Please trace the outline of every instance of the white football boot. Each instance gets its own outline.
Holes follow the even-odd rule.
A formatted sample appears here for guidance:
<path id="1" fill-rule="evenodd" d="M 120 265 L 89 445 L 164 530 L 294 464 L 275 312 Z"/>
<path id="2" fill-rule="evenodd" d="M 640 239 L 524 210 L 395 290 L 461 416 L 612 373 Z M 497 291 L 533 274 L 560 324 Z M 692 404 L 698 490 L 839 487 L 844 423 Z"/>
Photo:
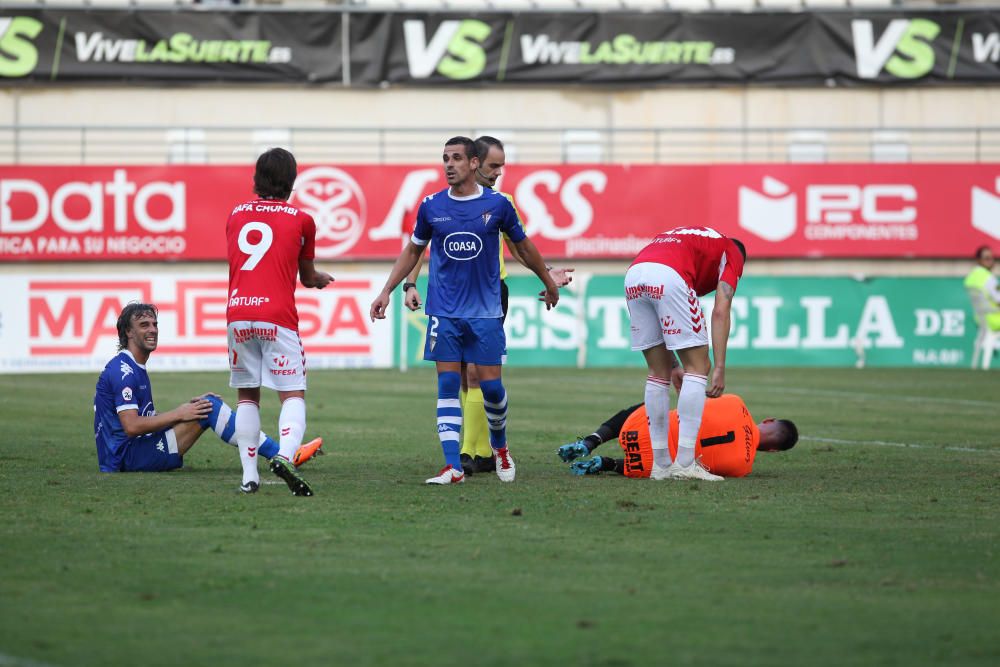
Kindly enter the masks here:
<path id="1" fill-rule="evenodd" d="M 654 463 L 650 475 L 650 479 L 657 481 L 674 478 L 672 474 L 676 465 L 675 462 L 668 466 L 661 466 Z"/>
<path id="2" fill-rule="evenodd" d="M 459 484 L 464 483 L 465 479 L 465 475 L 463 471 L 454 469 L 450 464 L 441 469 L 437 476 L 430 478 L 425 481 L 426 484 L 440 485 Z"/>
<path id="3" fill-rule="evenodd" d="M 514 481 L 516 471 L 515 464 L 506 447 L 495 450 L 496 470 L 498 478 L 503 482 L 510 482 Z"/>
<path id="4" fill-rule="evenodd" d="M 686 467 L 682 467 L 675 462 L 668 470 L 670 479 L 712 481 L 723 481 L 723 477 L 709 472 L 701 463 L 700 459 L 696 459 L 692 464 Z"/>

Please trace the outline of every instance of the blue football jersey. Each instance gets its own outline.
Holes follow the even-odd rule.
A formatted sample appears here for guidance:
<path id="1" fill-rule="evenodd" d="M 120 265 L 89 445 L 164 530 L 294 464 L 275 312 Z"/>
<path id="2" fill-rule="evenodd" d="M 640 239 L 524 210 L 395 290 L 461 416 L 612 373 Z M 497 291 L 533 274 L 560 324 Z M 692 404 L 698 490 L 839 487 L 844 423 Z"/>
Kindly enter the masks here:
<path id="1" fill-rule="evenodd" d="M 104 472 L 117 472 L 121 470 L 124 451 L 130 439 L 123 430 L 118 413 L 124 410 L 135 409 L 142 417 L 155 415 L 151 386 L 145 367 L 137 363 L 129 351 L 123 350 L 108 362 L 98 379 L 94 400 L 94 430 L 100 470 Z"/>
<path id="2" fill-rule="evenodd" d="M 480 187 L 478 194 L 462 197 L 451 196 L 450 188 L 426 197 L 419 207 L 412 241 L 419 245 L 431 244 L 425 312 L 429 315 L 466 319 L 502 317 L 499 256 L 502 231 L 515 243 L 527 238 L 514 208 L 508 199 L 494 190 Z"/>

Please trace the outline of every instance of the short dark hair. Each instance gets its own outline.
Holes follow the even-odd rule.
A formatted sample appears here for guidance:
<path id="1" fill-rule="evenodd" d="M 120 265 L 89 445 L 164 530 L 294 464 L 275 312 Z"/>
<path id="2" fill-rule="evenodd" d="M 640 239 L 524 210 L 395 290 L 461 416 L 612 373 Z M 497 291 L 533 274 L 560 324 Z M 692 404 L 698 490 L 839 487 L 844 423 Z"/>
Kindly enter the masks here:
<path id="1" fill-rule="evenodd" d="M 782 428 L 782 433 L 783 437 L 778 446 L 780 451 L 785 451 L 794 447 L 798 440 L 799 436 L 796 425 L 792 421 L 778 418 L 777 422 Z"/>
<path id="2" fill-rule="evenodd" d="M 729 239 L 734 243 L 741 253 L 745 262 L 747 255 L 745 246 L 740 240 L 733 238 Z"/>
<path id="3" fill-rule="evenodd" d="M 982 245 L 977 248 L 975 254 L 975 260 L 981 260 L 984 252 L 991 250 L 990 246 L 986 245 Z"/>
<path id="4" fill-rule="evenodd" d="M 501 151 L 505 150 L 502 141 L 494 137 L 487 135 L 482 135 L 475 140 L 475 144 L 477 155 L 481 162 L 485 160 L 489 152 L 490 148 L 494 146 L 498 147 Z"/>
<path id="5" fill-rule="evenodd" d="M 458 145 L 462 145 L 464 149 L 467 158 L 471 160 L 473 157 L 477 157 L 476 144 L 472 139 L 464 136 L 457 136 L 450 139 L 446 142 L 445 146 Z"/>
<path id="6" fill-rule="evenodd" d="M 158 318 L 158 312 L 155 305 L 137 302 L 131 302 L 124 307 L 119 316 L 117 321 L 118 345 L 118 349 L 123 351 L 127 346 L 127 332 L 131 325 L 134 319 L 146 315 L 151 315 L 154 319 Z"/>
<path id="7" fill-rule="evenodd" d="M 293 155 L 287 150 L 280 148 L 271 148 L 258 157 L 254 175 L 254 192 L 262 198 L 287 200 L 291 194 L 297 175 L 297 164 Z"/>

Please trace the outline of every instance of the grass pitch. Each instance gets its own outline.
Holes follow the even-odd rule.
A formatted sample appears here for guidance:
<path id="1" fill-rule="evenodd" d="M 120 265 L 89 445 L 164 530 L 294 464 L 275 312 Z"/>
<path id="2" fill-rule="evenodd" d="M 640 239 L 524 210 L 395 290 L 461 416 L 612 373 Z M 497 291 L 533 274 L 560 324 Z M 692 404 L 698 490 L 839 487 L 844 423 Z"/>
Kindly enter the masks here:
<path id="1" fill-rule="evenodd" d="M 727 388 L 742 395 L 756 418 L 776 416 L 796 420 L 803 438 L 792 452 L 759 455 L 752 477 L 717 484 L 635 481 L 613 476 L 577 478 L 554 455 L 557 446 L 589 432 L 619 408 L 642 399 L 643 374 L 636 369 L 591 371 L 511 369 L 506 380 L 511 406 L 509 437 L 518 466 L 517 482 L 503 486 L 493 475 L 476 475 L 460 488 L 429 488 L 421 482 L 440 468 L 433 373 L 421 371 L 320 371 L 310 374 L 308 434 L 324 434 L 328 453 L 303 469 L 318 492 L 314 498 L 293 498 L 282 485 L 265 485 L 256 496 L 240 496 L 238 454 L 207 432 L 187 457 L 184 470 L 170 474 L 104 475 L 98 473 L 91 431 L 94 375 L 0 376 L 0 563 L 0 665 L 607 665 L 994 665 L 1000 663 L 998 535 L 1000 531 L 1000 381 L 996 373 L 936 370 L 731 369 Z M 151 364 L 157 406 L 163 411 L 199 392 L 213 390 L 233 400 L 224 374 L 158 374 Z M 277 399 L 267 396 L 262 415 L 266 431 L 275 431 Z"/>

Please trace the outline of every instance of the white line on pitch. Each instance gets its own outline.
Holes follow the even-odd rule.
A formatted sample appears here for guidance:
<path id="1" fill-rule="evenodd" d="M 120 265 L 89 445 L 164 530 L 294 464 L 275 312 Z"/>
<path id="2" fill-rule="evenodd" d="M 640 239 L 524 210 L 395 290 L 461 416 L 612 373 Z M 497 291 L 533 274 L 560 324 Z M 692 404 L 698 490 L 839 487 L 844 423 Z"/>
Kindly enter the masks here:
<path id="1" fill-rule="evenodd" d="M 55 667 L 52 664 L 38 661 L 33 659 L 23 658 L 3 653 L 0 653 L 0 667 Z"/>
<path id="2" fill-rule="evenodd" d="M 784 394 L 792 394 L 825 396 L 833 396 L 863 400 L 875 399 L 889 401 L 913 402 L 941 404 L 962 405 L 973 407 L 995 408 L 997 404 L 993 401 L 969 399 L 955 399 L 943 397 L 933 397 L 864 393 L 847 390 L 824 390 L 804 388 L 791 388 L 763 385 L 741 385 L 741 389 L 772 391 Z"/>
<path id="3" fill-rule="evenodd" d="M 940 446 L 882 441 L 865 441 L 812 437 L 804 437 L 800 440 L 807 441 L 835 444 L 885 446 L 889 447 L 908 448 L 943 450 L 969 452 L 996 453 L 1000 452 L 1000 450 L 954 446 Z"/>

